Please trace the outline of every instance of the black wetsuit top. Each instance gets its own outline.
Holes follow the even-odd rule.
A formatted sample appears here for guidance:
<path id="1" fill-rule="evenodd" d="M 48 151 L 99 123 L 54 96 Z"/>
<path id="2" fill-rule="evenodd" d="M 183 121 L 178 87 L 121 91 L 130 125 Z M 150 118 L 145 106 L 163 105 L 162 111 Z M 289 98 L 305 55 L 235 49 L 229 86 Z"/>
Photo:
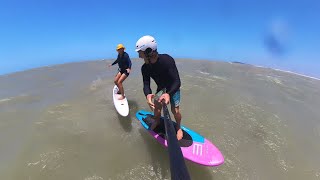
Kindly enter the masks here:
<path id="1" fill-rule="evenodd" d="M 124 51 L 123 56 L 120 56 L 120 54 L 118 54 L 116 61 L 113 62 L 112 65 L 116 64 L 117 62 L 119 66 L 119 71 L 124 71 L 129 68 L 130 69 L 131 69 L 131 65 L 132 65 L 129 55 L 125 52 Z"/>
<path id="2" fill-rule="evenodd" d="M 174 59 L 170 56 L 166 54 L 159 54 L 159 56 L 157 60 L 154 64 L 151 63 L 147 64 L 143 64 L 141 70 L 143 78 L 143 90 L 146 97 L 148 94 L 152 94 L 152 91 L 150 87 L 150 77 L 154 80 L 157 85 L 157 92 L 163 89 L 164 88 L 166 88 L 166 92 L 171 96 L 177 91 L 178 91 L 181 85 L 181 83 L 178 70 L 177 69 Z"/>

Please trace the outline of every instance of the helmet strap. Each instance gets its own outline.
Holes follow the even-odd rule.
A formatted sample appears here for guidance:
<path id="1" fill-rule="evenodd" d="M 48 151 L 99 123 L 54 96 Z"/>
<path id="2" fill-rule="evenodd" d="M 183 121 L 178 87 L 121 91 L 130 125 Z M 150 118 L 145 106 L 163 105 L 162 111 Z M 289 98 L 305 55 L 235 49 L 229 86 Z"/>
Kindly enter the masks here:
<path id="1" fill-rule="evenodd" d="M 152 49 L 151 48 L 147 48 L 144 52 L 145 56 L 149 59 L 151 58 L 152 54 Z"/>
<path id="2" fill-rule="evenodd" d="M 152 48 L 147 48 L 144 52 L 144 54 L 146 58 L 146 60 L 145 60 L 148 65 L 150 63 L 152 58 L 155 56 L 157 51 L 155 50 L 150 49 Z"/>
<path id="3" fill-rule="evenodd" d="M 144 52 L 144 54 L 146 58 L 145 62 L 146 60 L 146 64 L 149 64 L 152 56 L 152 49 L 151 48 L 147 48 Z"/>

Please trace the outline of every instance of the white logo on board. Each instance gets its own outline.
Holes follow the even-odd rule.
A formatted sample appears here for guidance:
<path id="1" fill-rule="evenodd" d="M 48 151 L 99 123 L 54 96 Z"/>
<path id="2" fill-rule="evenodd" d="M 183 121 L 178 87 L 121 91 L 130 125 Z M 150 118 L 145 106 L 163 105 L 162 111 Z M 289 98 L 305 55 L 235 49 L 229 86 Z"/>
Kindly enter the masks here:
<path id="1" fill-rule="evenodd" d="M 204 147 L 200 144 L 194 143 L 193 150 L 193 154 L 202 156 L 202 147 Z"/>

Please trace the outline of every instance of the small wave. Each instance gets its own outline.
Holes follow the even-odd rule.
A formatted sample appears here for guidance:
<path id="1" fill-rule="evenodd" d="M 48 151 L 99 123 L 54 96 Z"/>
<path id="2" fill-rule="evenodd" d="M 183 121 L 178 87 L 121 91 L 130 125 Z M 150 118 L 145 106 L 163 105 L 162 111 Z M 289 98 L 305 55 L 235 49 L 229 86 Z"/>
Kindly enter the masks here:
<path id="1" fill-rule="evenodd" d="M 220 80 L 226 81 L 228 79 L 223 77 L 217 76 L 213 75 L 215 76 L 211 76 L 214 78 Z"/>
<path id="2" fill-rule="evenodd" d="M 9 98 L 3 98 L 5 99 L 1 99 L 0 102 L 1 103 L 6 102 L 12 100 Z"/>
<path id="3" fill-rule="evenodd" d="M 281 84 L 282 85 L 283 84 L 281 80 L 275 77 L 269 76 L 267 76 L 268 80 L 277 84 Z"/>
<path id="4" fill-rule="evenodd" d="M 254 67 L 262 68 L 267 69 L 271 69 L 276 71 L 283 72 L 291 74 L 293 74 L 304 77 L 316 80 L 320 80 L 320 78 L 318 78 L 302 74 L 286 70 L 283 70 L 275 68 L 270 68 L 262 66 L 254 65 Z"/>
<path id="5" fill-rule="evenodd" d="M 320 79 L 315 77 L 309 76 L 302 74 L 297 73 L 290 71 L 283 70 L 279 69 L 273 69 L 275 70 L 288 73 L 293 74 L 300 76 L 306 77 L 309 78 L 316 80 L 320 80 Z"/>
<path id="6" fill-rule="evenodd" d="M 90 86 L 90 90 L 95 90 L 102 86 L 102 82 L 103 82 L 101 78 L 99 76 L 97 79 L 92 82 Z"/>
<path id="7" fill-rule="evenodd" d="M 152 179 L 157 180 L 167 179 L 167 177 L 165 176 L 169 175 L 169 171 L 168 170 L 163 170 L 160 166 L 156 166 L 139 164 L 134 168 L 126 171 L 122 174 L 117 175 L 117 178 L 114 179 L 124 179 L 128 180 L 128 179 L 132 180 L 139 179 Z M 164 174 L 163 175 L 163 171 L 166 173 Z"/>
<path id="8" fill-rule="evenodd" d="M 20 100 L 27 100 L 27 98 L 33 98 L 35 97 L 25 94 L 19 94 L 21 95 L 10 97 L 8 97 L 0 100 L 0 104 L 3 103 L 11 101 Z"/>
<path id="9" fill-rule="evenodd" d="M 210 73 L 201 71 L 197 71 L 200 72 L 202 74 L 206 75 L 210 75 Z"/>
<path id="10" fill-rule="evenodd" d="M 94 175 L 90 177 L 87 177 L 83 180 L 103 180 L 103 178 L 99 176 L 95 175 Z"/>
<path id="11" fill-rule="evenodd" d="M 63 160 L 65 155 L 65 151 L 64 150 L 59 148 L 58 150 L 47 152 L 40 154 L 40 155 L 39 159 L 34 162 L 29 162 L 27 165 L 28 167 L 33 168 L 40 168 L 40 171 L 47 169 L 52 170 L 60 168 L 63 164 Z"/>

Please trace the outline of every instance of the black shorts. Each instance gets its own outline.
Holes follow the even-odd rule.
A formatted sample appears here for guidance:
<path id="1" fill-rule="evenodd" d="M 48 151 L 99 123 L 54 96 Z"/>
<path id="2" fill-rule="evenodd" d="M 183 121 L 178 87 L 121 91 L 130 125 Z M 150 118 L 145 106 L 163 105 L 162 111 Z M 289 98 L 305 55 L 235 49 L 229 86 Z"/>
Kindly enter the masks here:
<path id="1" fill-rule="evenodd" d="M 125 74 L 128 78 L 129 74 L 126 69 L 124 70 L 120 70 L 118 71 L 122 74 L 120 75 Z"/>

